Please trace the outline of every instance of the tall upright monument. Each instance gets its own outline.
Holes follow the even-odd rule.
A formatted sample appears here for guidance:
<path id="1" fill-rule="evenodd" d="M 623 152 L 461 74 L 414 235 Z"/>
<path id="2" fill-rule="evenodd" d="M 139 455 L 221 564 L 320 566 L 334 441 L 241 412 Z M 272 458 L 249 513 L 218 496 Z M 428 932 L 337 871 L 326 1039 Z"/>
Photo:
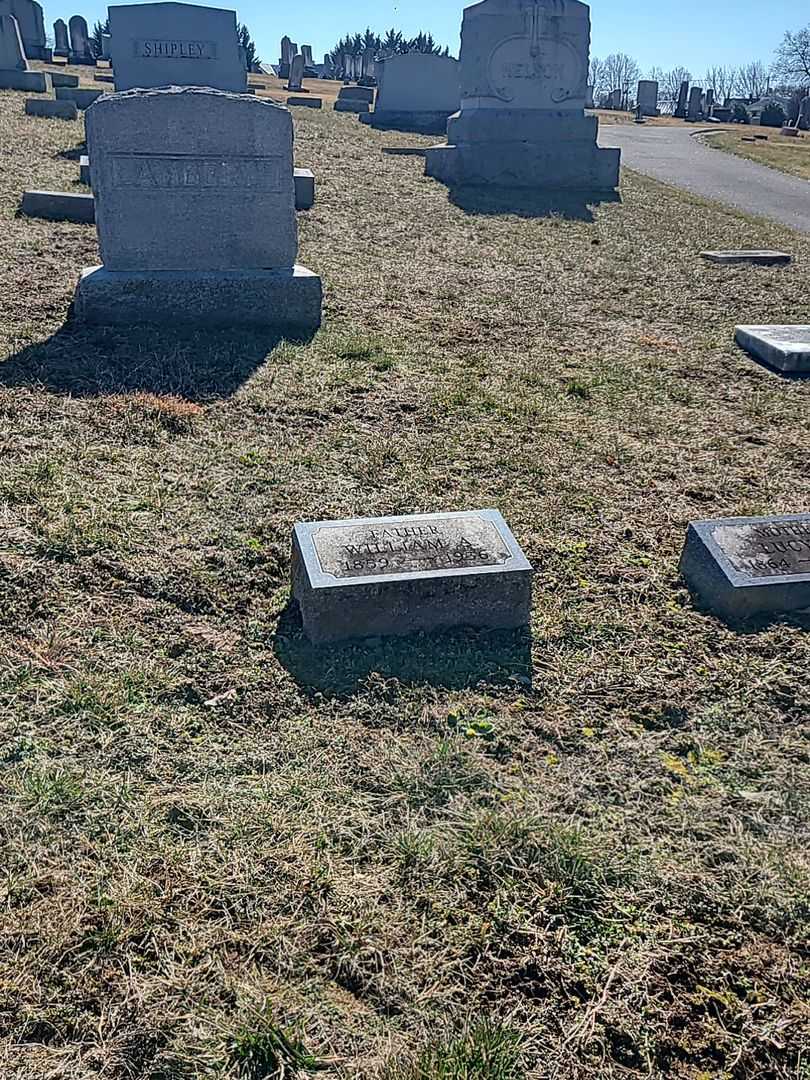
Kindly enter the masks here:
<path id="1" fill-rule="evenodd" d="M 492 185 L 505 187 L 610 190 L 618 186 L 620 151 L 596 147 L 598 118 L 585 115 L 590 41 L 590 8 L 577 0 L 484 0 L 464 10 L 460 53 L 461 109 L 447 121 L 448 145 L 427 150 L 426 173 L 451 185 Z"/>

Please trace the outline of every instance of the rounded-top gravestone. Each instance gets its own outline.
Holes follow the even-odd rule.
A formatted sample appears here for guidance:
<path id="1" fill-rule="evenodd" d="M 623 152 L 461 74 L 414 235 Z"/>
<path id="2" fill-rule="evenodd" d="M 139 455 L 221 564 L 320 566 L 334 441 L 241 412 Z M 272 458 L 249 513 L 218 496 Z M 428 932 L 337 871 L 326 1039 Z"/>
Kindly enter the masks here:
<path id="1" fill-rule="evenodd" d="M 83 16 L 75 15 L 69 19 L 70 55 L 71 61 L 75 63 L 89 63 L 94 62 L 89 40 L 89 35 L 87 23 Z"/>
<path id="2" fill-rule="evenodd" d="M 54 50 L 55 55 L 65 56 L 69 54 L 69 42 L 67 25 L 61 17 L 54 22 L 54 39 L 55 43 Z"/>
<path id="3" fill-rule="evenodd" d="M 3 14 L 0 18 L 0 71 L 28 71 L 28 66 L 21 36 L 16 18 L 11 15 Z"/>

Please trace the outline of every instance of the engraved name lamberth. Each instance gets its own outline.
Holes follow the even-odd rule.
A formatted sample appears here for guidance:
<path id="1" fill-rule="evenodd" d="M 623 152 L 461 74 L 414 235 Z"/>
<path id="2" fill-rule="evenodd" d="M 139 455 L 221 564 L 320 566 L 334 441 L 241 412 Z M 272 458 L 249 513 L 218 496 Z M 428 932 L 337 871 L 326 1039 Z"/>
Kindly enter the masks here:
<path id="1" fill-rule="evenodd" d="M 136 153 L 115 153 L 107 155 L 113 184 L 116 188 L 154 189 L 168 190 L 177 189 L 243 189 L 273 193 L 282 190 L 282 158 L 278 156 L 235 155 L 231 156 Z"/>

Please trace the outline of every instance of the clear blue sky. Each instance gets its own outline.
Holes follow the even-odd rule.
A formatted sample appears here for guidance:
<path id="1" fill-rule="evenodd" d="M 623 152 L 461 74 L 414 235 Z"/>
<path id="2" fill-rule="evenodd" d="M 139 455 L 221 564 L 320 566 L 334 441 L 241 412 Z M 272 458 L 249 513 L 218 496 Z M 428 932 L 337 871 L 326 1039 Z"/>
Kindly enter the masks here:
<path id="1" fill-rule="evenodd" d="M 591 5 L 592 29 L 592 54 L 601 57 L 620 50 L 633 56 L 644 71 L 655 65 L 665 69 L 682 65 L 698 77 L 711 65 L 738 65 L 758 58 L 768 64 L 786 29 L 796 30 L 810 22 L 810 4 L 805 0 L 674 0 L 670 4 L 645 0 L 595 0 Z M 280 38 L 286 33 L 294 42 L 311 44 L 317 63 L 345 32 L 362 31 L 367 25 L 380 33 L 394 25 L 410 36 L 423 28 L 458 56 L 461 14 L 465 5 L 455 0 L 348 0 L 305 0 L 291 5 L 257 0 L 242 0 L 237 4 L 221 1 L 206 6 L 236 7 L 240 21 L 247 21 L 264 62 L 277 62 Z M 107 3 L 88 0 L 67 11 L 44 0 L 47 32 L 52 32 L 53 21 L 76 10 L 85 15 L 91 28 L 95 20 L 105 16 Z"/>

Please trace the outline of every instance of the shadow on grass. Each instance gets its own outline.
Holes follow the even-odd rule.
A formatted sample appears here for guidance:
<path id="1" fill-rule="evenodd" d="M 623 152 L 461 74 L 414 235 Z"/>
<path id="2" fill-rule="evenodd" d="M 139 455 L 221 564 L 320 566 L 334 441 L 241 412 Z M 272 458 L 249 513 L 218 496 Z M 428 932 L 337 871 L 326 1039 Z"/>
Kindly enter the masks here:
<path id="1" fill-rule="evenodd" d="M 57 152 L 54 157 L 61 159 L 79 162 L 80 157 L 87 154 L 86 142 L 82 142 L 71 148 Z"/>
<path id="2" fill-rule="evenodd" d="M 68 321 L 48 339 L 25 348 L 0 363 L 0 385 L 8 387 L 43 387 L 50 391 L 77 397 L 92 397 L 135 391 L 177 395 L 192 401 L 205 401 L 231 396 L 264 363 L 274 348 L 284 340 L 292 340 L 274 332 L 260 330 L 210 329 L 192 331 L 150 326 L 84 326 Z M 311 335 L 296 342 L 311 340 Z"/>
<path id="3" fill-rule="evenodd" d="M 449 200 L 467 213 L 478 215 L 514 215 L 525 218 L 543 218 L 552 217 L 590 222 L 594 221 L 593 208 L 604 203 L 621 203 L 620 193 L 613 191 L 588 191 L 542 190 L 494 187 L 456 187 L 449 190 Z"/>
<path id="4" fill-rule="evenodd" d="M 429 684 L 448 689 L 460 689 L 481 684 L 531 686 L 531 637 L 529 629 L 494 631 L 464 629 L 417 634 L 402 638 L 367 638 L 327 645 L 312 645 L 303 633 L 300 612 L 296 603 L 292 601 L 281 615 L 273 643 L 275 657 L 303 689 L 339 696 L 351 693 L 373 673 L 412 684 Z"/>

